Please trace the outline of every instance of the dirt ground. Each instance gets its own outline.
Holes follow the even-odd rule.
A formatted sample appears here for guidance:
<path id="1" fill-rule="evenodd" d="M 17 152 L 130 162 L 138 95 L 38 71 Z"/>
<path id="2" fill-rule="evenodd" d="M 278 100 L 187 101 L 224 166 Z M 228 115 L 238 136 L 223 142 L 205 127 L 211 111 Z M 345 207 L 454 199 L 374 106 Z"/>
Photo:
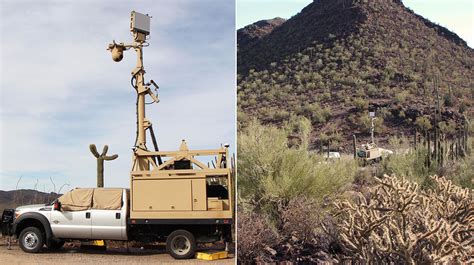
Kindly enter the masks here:
<path id="1" fill-rule="evenodd" d="M 189 260 L 176 260 L 167 254 L 164 246 L 156 246 L 144 249 L 130 247 L 127 252 L 127 248 L 116 248 L 110 247 L 105 250 L 86 250 L 74 245 L 65 246 L 60 250 L 52 252 L 45 249 L 41 252 L 36 254 L 31 254 L 23 252 L 17 244 L 13 244 L 10 251 L 7 249 L 7 245 L 4 239 L 0 239 L 0 264 L 56 264 L 54 265 L 63 264 L 139 264 L 201 264 L 235 264 L 234 254 L 230 254 L 231 258 L 223 260 L 211 261 L 204 261 L 195 259 Z"/>

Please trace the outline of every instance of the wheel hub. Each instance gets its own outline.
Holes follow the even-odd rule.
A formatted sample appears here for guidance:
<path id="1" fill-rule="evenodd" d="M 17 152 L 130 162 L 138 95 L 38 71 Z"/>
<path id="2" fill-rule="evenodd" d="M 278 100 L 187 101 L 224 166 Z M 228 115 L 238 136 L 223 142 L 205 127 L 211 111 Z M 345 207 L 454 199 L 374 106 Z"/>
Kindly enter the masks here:
<path id="1" fill-rule="evenodd" d="M 24 246 L 29 249 L 31 249 L 35 248 L 38 243 L 39 240 L 37 235 L 35 233 L 29 232 L 31 233 L 27 233 L 24 238 Z"/>
<path id="2" fill-rule="evenodd" d="M 183 236 L 177 236 L 172 240 L 171 245 L 173 252 L 178 253 L 182 255 L 185 254 L 190 251 L 191 247 L 191 243 L 188 238 L 187 238 Z"/>

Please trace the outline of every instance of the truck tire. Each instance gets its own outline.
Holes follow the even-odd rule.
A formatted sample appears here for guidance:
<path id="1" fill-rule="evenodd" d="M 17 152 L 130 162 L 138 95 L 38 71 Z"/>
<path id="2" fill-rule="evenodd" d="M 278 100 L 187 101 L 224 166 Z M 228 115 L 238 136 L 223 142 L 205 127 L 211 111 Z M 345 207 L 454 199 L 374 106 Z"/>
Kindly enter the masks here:
<path id="1" fill-rule="evenodd" d="M 173 258 L 178 259 L 189 259 L 194 257 L 195 253 L 196 245 L 196 241 L 193 235 L 189 232 L 185 230 L 176 230 L 170 234 L 167 238 L 166 243 L 166 247 L 167 251 Z"/>
<path id="2" fill-rule="evenodd" d="M 42 231 L 36 227 L 27 227 L 21 231 L 19 238 L 19 243 L 22 250 L 29 253 L 35 253 L 39 252 L 42 248 L 44 244 L 44 236 Z"/>

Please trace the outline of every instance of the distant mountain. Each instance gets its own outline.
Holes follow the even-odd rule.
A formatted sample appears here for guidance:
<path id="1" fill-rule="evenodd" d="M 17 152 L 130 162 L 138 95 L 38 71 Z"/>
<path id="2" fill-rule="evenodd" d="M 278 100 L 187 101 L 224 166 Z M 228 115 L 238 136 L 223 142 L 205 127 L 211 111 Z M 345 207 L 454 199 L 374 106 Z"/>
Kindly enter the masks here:
<path id="1" fill-rule="evenodd" d="M 257 117 L 261 122 L 279 125 L 295 116 L 304 116 L 310 119 L 313 125 L 313 142 L 316 146 L 322 134 L 349 145 L 352 133 L 367 140 L 370 124 L 367 111 L 376 111 L 378 118 L 376 126 L 377 140 L 386 141 L 388 136 L 404 133 L 409 135 L 414 131 L 416 120 L 424 116 L 433 125 L 433 113 L 439 98 L 443 123 L 438 126 L 449 136 L 464 123 L 464 118 L 473 119 L 474 109 L 474 51 L 458 35 L 416 14 L 397 0 L 316 0 L 286 22 L 261 26 L 262 21 L 238 30 L 238 119 L 242 126 L 253 117 Z"/>
<path id="2" fill-rule="evenodd" d="M 35 204 L 49 203 L 60 196 L 60 194 L 54 193 L 46 193 L 28 189 L 23 189 L 19 190 L 5 191 L 0 190 L 0 211 L 3 211 L 3 209 L 11 208 L 15 208 L 22 205 Z"/>
<path id="3" fill-rule="evenodd" d="M 265 36 L 271 32 L 277 27 L 284 23 L 287 20 L 282 18 L 277 17 L 277 18 L 265 20 L 261 20 L 245 27 L 245 28 L 239 30 L 237 34 L 237 40 L 238 44 L 247 47 L 253 42 L 260 39 Z"/>

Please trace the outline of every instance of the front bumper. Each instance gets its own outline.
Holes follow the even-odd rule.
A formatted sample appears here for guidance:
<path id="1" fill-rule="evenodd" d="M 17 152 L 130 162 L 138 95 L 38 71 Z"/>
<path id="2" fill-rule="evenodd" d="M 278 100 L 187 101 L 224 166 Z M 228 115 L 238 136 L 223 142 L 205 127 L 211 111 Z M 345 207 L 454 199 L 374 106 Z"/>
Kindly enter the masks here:
<path id="1" fill-rule="evenodd" d="M 3 236 L 12 236 L 14 233 L 14 220 L 15 210 L 13 209 L 4 209 L 3 214 L 2 212 L 1 227 L 1 232 Z"/>

